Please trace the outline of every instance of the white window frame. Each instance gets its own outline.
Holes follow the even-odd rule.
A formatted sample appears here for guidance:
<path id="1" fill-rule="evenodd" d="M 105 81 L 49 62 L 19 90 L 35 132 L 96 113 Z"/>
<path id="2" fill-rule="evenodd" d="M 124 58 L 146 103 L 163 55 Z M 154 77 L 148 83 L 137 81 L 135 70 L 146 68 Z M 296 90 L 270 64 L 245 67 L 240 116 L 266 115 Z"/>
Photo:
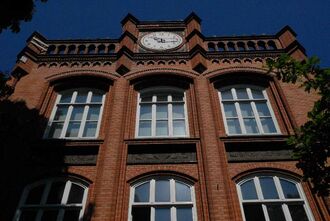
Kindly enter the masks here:
<path id="1" fill-rule="evenodd" d="M 100 128 L 104 105 L 105 101 L 106 91 L 104 91 L 104 93 L 102 97 L 102 101 L 98 103 L 95 102 L 91 103 L 92 96 L 93 92 L 93 90 L 100 90 L 96 88 L 92 88 L 82 87 L 80 88 L 63 90 L 58 93 L 50 118 L 48 122 L 46 130 L 44 134 L 44 139 L 91 139 L 96 138 L 99 136 L 99 132 Z M 64 105 L 68 106 L 68 110 L 66 114 L 60 137 L 56 138 L 49 137 L 50 130 L 52 125 L 62 96 L 62 92 L 69 91 L 72 90 L 72 94 L 71 101 L 68 103 L 60 104 L 64 106 Z M 72 113 L 74 104 L 75 105 L 79 105 L 84 106 L 84 109 L 81 121 L 80 120 L 81 124 L 77 137 L 66 137 L 65 134 L 66 134 Z M 83 134 L 87 120 L 88 110 L 89 112 L 89 107 L 94 104 L 96 104 L 101 105 L 99 114 L 98 119 L 95 135 L 91 137 L 83 136 Z M 85 103 L 78 104 L 73 102 L 74 100 L 75 102 L 79 89 L 87 89 L 88 91 L 87 98 Z"/>
<path id="2" fill-rule="evenodd" d="M 34 208 L 34 209 L 38 208 L 38 210 L 35 221 L 40 221 L 42 217 L 43 213 L 47 208 L 54 209 L 58 212 L 57 221 L 62 221 L 64 217 L 65 209 L 72 208 L 80 208 L 79 221 L 83 221 L 84 212 L 87 200 L 88 192 L 88 186 L 79 181 L 75 181 L 71 179 L 61 178 L 52 178 L 39 181 L 30 185 L 26 186 L 23 192 L 19 202 L 18 208 L 12 221 L 18 221 L 20 218 L 23 209 Z M 62 198 L 60 204 L 47 204 L 47 198 L 49 193 L 51 189 L 51 184 L 57 181 L 65 181 L 65 185 Z M 81 203 L 67 204 L 67 202 L 72 184 L 78 185 L 84 189 L 83 197 Z M 26 201 L 31 190 L 40 185 L 45 185 L 42 196 L 41 195 L 41 200 L 39 204 L 25 204 Z"/>
<path id="3" fill-rule="evenodd" d="M 237 183 L 236 186 L 237 191 L 240 203 L 241 210 L 243 221 L 246 221 L 243 205 L 248 203 L 256 205 L 262 205 L 263 213 L 266 221 L 270 221 L 266 205 L 267 206 L 272 204 L 277 205 L 281 205 L 284 216 L 287 221 L 292 221 L 291 215 L 289 209 L 288 204 L 293 203 L 298 203 L 303 205 L 306 214 L 309 221 L 315 221 L 313 216 L 307 200 L 302 187 L 299 182 L 289 177 L 270 173 L 264 174 L 257 174 L 250 176 L 246 177 Z M 273 178 L 276 190 L 278 194 L 279 199 L 264 199 L 262 192 L 261 186 L 260 184 L 259 179 L 264 177 L 269 177 Z M 283 192 L 280 182 L 280 178 L 289 182 L 293 183 L 296 187 L 301 198 L 293 199 L 286 199 Z M 243 198 L 241 189 L 241 185 L 250 180 L 252 180 L 254 184 L 256 191 L 258 199 L 254 200 L 243 200 Z"/>
<path id="4" fill-rule="evenodd" d="M 140 181 L 132 185 L 130 189 L 129 210 L 128 217 L 128 221 L 132 221 L 132 206 L 145 206 L 151 208 L 150 215 L 150 221 L 155 221 L 155 207 L 160 206 L 164 206 L 171 207 L 171 221 L 177 221 L 176 216 L 176 208 L 182 206 L 191 206 L 192 210 L 192 215 L 193 221 L 197 221 L 198 220 L 197 216 L 196 205 L 195 191 L 194 186 L 181 179 L 176 178 L 172 177 L 163 177 L 159 176 L 161 177 L 156 177 L 150 178 L 146 180 Z M 156 180 L 170 180 L 170 202 L 155 202 L 155 188 Z M 149 194 L 150 202 L 134 202 L 135 188 L 149 181 L 150 188 L 149 186 Z M 176 198 L 175 187 L 175 182 L 179 182 L 190 187 L 191 201 L 176 201 L 175 196 Z"/>
<path id="5" fill-rule="evenodd" d="M 279 126 L 277 122 L 276 117 L 272 108 L 265 88 L 253 85 L 241 84 L 237 84 L 219 88 L 218 93 L 219 98 L 222 112 L 221 110 L 226 133 L 229 136 L 252 136 L 257 135 L 255 136 L 266 135 L 279 135 L 281 134 Z M 274 124 L 276 132 L 272 133 L 268 133 L 264 132 L 256 106 L 255 101 L 266 101 L 267 106 Z M 239 106 L 239 102 L 249 102 L 251 105 L 255 120 L 257 125 L 258 133 L 247 133 L 245 127 L 243 117 L 241 113 L 241 109 Z M 230 134 L 227 123 L 227 119 L 225 115 L 225 111 L 223 103 L 228 101 L 234 103 L 240 128 L 242 133 Z M 243 88 L 247 89 L 248 99 L 237 99 L 236 88 Z M 223 101 L 222 99 L 221 92 L 230 89 L 233 96 L 233 100 L 227 101 L 229 100 Z M 253 99 L 251 89 L 255 89 L 261 91 L 264 97 L 263 99 Z"/>
<path id="6" fill-rule="evenodd" d="M 152 87 L 141 90 L 138 94 L 137 105 L 136 120 L 135 137 L 140 138 L 156 138 L 177 137 L 189 137 L 189 127 L 187 110 L 186 93 L 183 89 L 178 88 L 174 87 L 160 86 L 158 87 Z M 161 102 L 157 102 L 157 98 L 156 94 L 160 92 L 166 92 L 169 91 L 173 91 L 183 93 L 183 101 L 181 101 L 176 103 L 181 103 L 183 102 L 184 112 L 185 129 L 186 133 L 185 135 L 174 135 L 173 132 L 173 121 L 176 119 L 173 119 L 172 112 L 172 104 L 177 102 L 172 101 L 172 97 L 169 92 L 168 99 L 168 101 Z M 141 94 L 146 93 L 150 93 L 153 92 L 154 94 L 152 97 L 152 101 L 149 103 L 152 103 L 151 134 L 150 136 L 139 136 L 140 111 L 141 104 Z M 157 104 L 161 104 L 162 103 L 167 104 L 168 118 L 167 117 L 168 123 L 168 135 L 160 135 L 162 136 L 156 135 L 156 108 Z"/>

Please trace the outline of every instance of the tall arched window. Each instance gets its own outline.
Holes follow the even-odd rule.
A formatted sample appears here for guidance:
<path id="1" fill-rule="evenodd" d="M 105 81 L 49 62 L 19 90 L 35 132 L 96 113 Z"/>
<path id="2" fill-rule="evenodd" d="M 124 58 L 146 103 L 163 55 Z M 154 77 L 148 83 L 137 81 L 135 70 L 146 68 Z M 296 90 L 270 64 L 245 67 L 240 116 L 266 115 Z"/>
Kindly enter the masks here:
<path id="1" fill-rule="evenodd" d="M 273 112 L 265 89 L 264 88 L 248 85 L 233 85 L 235 86 L 224 87 L 219 90 L 219 94 L 226 131 L 228 135 L 239 135 L 272 134 L 276 134 L 280 133 L 280 131 L 276 121 L 275 116 Z"/>
<path id="2" fill-rule="evenodd" d="M 195 196 L 194 187 L 186 182 L 172 177 L 158 177 L 139 182 L 131 187 L 129 215 L 129 221 L 196 221 L 197 219 L 195 201 Z"/>
<path id="3" fill-rule="evenodd" d="M 25 188 L 21 197 L 18 208 L 13 221 L 41 221 L 45 220 L 50 221 L 81 221 L 83 218 L 84 210 L 87 198 L 88 189 L 87 184 L 72 179 L 56 178 L 52 178 L 35 183 L 30 185 Z"/>
<path id="4" fill-rule="evenodd" d="M 243 217 L 245 221 L 312 221 L 314 220 L 307 203 L 302 189 L 300 183 L 292 179 L 282 176 L 271 174 L 262 174 L 251 176 L 240 181 L 237 186 Z"/>
<path id="5" fill-rule="evenodd" d="M 45 138 L 96 138 L 98 135 L 105 98 L 105 91 L 93 88 L 76 88 L 60 91 L 58 94 L 45 134 Z"/>
<path id="6" fill-rule="evenodd" d="M 137 130 L 136 137 L 181 137 L 187 136 L 188 132 L 188 123 L 186 107 L 186 102 L 185 93 L 182 89 L 178 88 L 170 87 L 154 87 L 150 88 L 144 89 L 140 92 L 138 100 Z"/>

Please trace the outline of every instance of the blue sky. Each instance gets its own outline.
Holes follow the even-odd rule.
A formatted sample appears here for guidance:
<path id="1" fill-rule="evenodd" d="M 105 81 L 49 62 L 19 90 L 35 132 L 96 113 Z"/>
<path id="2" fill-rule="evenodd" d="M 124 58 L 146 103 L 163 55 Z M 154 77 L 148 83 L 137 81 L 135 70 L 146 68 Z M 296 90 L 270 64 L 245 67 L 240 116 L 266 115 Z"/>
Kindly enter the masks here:
<path id="1" fill-rule="evenodd" d="M 235 0 L 228 1 L 221 0 L 106 0 L 48 0 L 47 3 L 36 2 L 36 10 L 31 22 L 22 22 L 19 34 L 14 34 L 7 30 L 0 33 L 0 70 L 9 71 L 13 68 L 17 55 L 24 46 L 26 40 L 33 31 L 38 31 L 48 39 L 105 38 L 118 38 L 121 33 L 121 26 L 120 22 L 129 12 L 140 20 L 178 20 L 183 19 L 193 11 L 202 19 L 202 33 L 207 36 L 222 36 L 264 34 L 275 34 L 286 25 L 290 25 L 298 35 L 298 40 L 306 49 L 308 56 L 316 55 L 320 58 L 323 67 L 330 67 L 330 0 L 318 0 L 314 1 L 306 0 Z"/>

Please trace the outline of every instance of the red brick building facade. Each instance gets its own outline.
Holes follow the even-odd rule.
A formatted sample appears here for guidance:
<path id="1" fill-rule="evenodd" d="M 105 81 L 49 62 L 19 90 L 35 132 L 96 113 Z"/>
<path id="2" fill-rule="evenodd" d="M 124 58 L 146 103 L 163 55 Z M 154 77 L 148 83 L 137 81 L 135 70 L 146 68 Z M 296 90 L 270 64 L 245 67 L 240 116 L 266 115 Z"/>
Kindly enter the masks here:
<path id="1" fill-rule="evenodd" d="M 316 99 L 294 85 L 282 83 L 267 71 L 266 60 L 276 58 L 282 53 L 287 53 L 298 59 L 305 58 L 304 49 L 296 40 L 294 31 L 287 26 L 274 35 L 225 37 L 207 37 L 202 34 L 200 19 L 193 13 L 182 21 L 140 21 L 130 14 L 122 20 L 123 34 L 117 39 L 63 40 L 50 40 L 37 33 L 32 34 L 19 56 L 9 84 L 14 89 L 9 98 L 18 119 L 25 116 L 22 112 L 34 112 L 35 120 L 16 130 L 20 135 L 24 129 L 33 134 L 29 142 L 17 145 L 4 155 L 9 169 L 4 170 L 6 179 L 1 197 L 5 210 L 1 212 L 1 220 L 83 220 L 162 221 L 293 220 L 324 221 L 330 219 L 329 212 L 323 199 L 312 194 L 309 184 L 301 181 L 302 173 L 295 166 L 296 162 L 291 159 L 291 151 L 286 144 L 286 139 L 294 133 L 294 128 L 306 122 L 306 115 Z M 27 154 L 19 153 L 27 146 Z M 38 126 L 30 128 L 36 121 Z"/>

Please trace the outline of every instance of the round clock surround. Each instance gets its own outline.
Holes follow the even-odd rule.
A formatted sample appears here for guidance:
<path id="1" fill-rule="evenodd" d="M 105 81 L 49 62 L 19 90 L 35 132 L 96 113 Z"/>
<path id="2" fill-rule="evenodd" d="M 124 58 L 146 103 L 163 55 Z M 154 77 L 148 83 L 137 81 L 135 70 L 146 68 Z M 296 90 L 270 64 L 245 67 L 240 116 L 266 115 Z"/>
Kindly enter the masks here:
<path id="1" fill-rule="evenodd" d="M 151 32 L 146 34 L 141 37 L 140 41 L 140 45 L 144 48 L 148 50 L 157 51 L 165 51 L 174 50 L 182 46 L 183 42 L 183 38 L 178 34 L 177 33 L 162 31 L 158 31 L 156 32 Z"/>

